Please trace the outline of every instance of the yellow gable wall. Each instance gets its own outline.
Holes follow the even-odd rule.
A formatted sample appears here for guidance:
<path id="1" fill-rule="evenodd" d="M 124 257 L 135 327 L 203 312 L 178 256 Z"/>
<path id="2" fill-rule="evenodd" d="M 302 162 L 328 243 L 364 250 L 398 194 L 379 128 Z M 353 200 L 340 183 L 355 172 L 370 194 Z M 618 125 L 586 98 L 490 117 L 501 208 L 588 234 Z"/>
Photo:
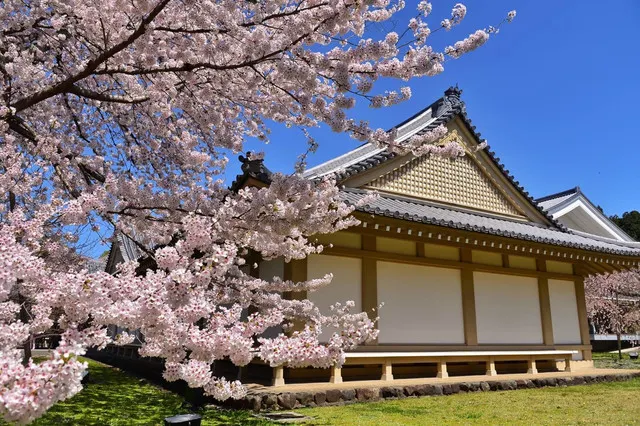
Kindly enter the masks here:
<path id="1" fill-rule="evenodd" d="M 453 129 L 443 138 L 443 142 L 453 142 L 458 143 L 467 149 L 467 154 L 463 157 L 454 160 L 442 158 L 437 156 L 426 156 L 417 157 L 407 156 L 405 161 L 398 162 L 397 166 L 369 182 L 366 186 L 373 189 L 473 208 L 513 216 L 524 216 L 516 204 L 508 199 L 498 185 L 480 167 L 474 150 L 467 147 L 461 134 L 457 129 Z"/>
<path id="2" fill-rule="evenodd" d="M 466 156 L 460 159 L 452 160 L 436 157 L 424 157 L 416 158 L 401 166 L 397 169 L 371 182 L 368 186 L 374 189 L 462 206 L 509 215 L 520 216 L 521 214 L 479 170 L 471 158 Z"/>

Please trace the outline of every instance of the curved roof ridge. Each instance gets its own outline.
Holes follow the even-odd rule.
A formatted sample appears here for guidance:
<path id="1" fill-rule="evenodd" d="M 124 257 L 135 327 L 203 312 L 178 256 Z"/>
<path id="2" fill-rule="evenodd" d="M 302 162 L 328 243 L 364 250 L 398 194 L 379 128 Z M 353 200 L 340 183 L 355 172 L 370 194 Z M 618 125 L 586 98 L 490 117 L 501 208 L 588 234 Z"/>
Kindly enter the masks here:
<path id="1" fill-rule="evenodd" d="M 581 190 L 579 186 L 575 187 L 567 190 L 552 194 L 547 195 L 536 199 L 535 201 L 539 203 L 542 202 L 551 200 L 578 193 L 581 193 Z"/>

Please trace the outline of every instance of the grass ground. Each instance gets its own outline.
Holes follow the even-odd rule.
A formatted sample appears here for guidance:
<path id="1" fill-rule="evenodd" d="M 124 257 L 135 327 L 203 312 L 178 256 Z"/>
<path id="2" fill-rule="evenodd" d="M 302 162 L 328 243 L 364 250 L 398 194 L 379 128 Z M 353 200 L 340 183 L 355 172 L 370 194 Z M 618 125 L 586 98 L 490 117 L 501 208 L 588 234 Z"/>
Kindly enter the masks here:
<path id="1" fill-rule="evenodd" d="M 164 417 L 190 412 L 182 407 L 184 400 L 179 396 L 149 383 L 145 380 L 125 373 L 113 367 L 88 359 L 89 365 L 89 376 L 83 390 L 72 398 L 57 404 L 33 424 L 37 426 L 66 425 L 91 426 L 133 426 L 162 425 Z M 257 426 L 267 424 L 252 417 L 249 412 L 226 410 L 208 410 L 203 416 L 202 426 L 235 425 L 253 425 Z"/>
<path id="2" fill-rule="evenodd" d="M 628 354 L 623 353 L 622 356 L 623 356 L 621 361 L 617 353 L 608 353 L 593 353 L 594 363 L 596 368 L 610 368 L 633 369 L 640 369 L 640 360 L 631 360 Z"/>
<path id="3" fill-rule="evenodd" d="M 413 398 L 364 404 L 296 410 L 298 412 L 314 418 L 313 425 L 452 425 L 468 424 L 479 425 L 516 425 L 591 424 L 624 425 L 640 424 L 640 379 L 635 379 L 630 381 L 568 387 L 465 394 L 459 394 L 446 397 L 424 398 Z"/>
<path id="4" fill-rule="evenodd" d="M 307 424 L 320 425 L 383 425 L 512 424 L 577 424 L 640 425 L 640 378 L 631 381 L 569 387 L 463 394 L 433 398 L 409 398 L 400 400 L 296 410 L 314 419 Z M 78 395 L 53 407 L 46 415 L 33 424 L 38 426 L 61 425 L 101 426 L 140 425 L 161 425 L 165 417 L 190 411 L 182 407 L 185 401 L 181 397 L 119 370 L 89 359 L 90 369 L 89 381 Z M 203 414 L 202 426 L 235 425 L 260 426 L 270 424 L 252 417 L 249 412 L 208 409 Z M 631 361 L 627 356 L 621 361 L 617 361 L 617 354 L 593 354 L 598 368 L 640 368 L 640 361 Z"/>

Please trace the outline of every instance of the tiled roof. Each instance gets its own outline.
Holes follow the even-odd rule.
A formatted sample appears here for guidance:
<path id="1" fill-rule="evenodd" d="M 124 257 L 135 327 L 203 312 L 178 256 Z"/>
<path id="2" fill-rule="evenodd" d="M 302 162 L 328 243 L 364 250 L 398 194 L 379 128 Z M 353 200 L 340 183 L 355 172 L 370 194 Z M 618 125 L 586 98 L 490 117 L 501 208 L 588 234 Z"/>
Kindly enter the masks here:
<path id="1" fill-rule="evenodd" d="M 597 239 L 581 234 L 534 224 L 499 218 L 478 213 L 473 213 L 440 206 L 424 201 L 379 194 L 376 200 L 365 205 L 355 208 L 359 211 L 376 215 L 427 224 L 535 242 L 559 246 L 620 255 L 640 256 L 640 243 L 625 243 L 601 238 Z M 355 205 L 370 192 L 365 190 L 345 188 L 341 190 L 342 199 L 349 204 Z"/>
<path id="2" fill-rule="evenodd" d="M 138 260 L 145 255 L 144 251 L 132 240 L 128 237 L 121 233 L 117 233 L 117 240 L 123 257 L 126 262 L 130 261 L 134 261 Z"/>
<path id="3" fill-rule="evenodd" d="M 549 215 L 555 215 L 566 207 L 572 204 L 575 200 L 580 200 L 592 214 L 597 216 L 618 234 L 622 239 L 630 242 L 634 242 L 633 238 L 629 235 L 606 216 L 581 190 L 579 186 L 571 189 L 537 199 L 536 201 Z M 557 216 L 558 219 L 562 216 Z"/>
<path id="4" fill-rule="evenodd" d="M 351 165 L 384 151 L 384 149 L 378 148 L 374 145 L 370 143 L 365 143 L 357 148 L 340 156 L 312 168 L 307 169 L 303 174 L 303 177 L 312 179 L 343 170 L 347 166 Z"/>
<path id="5" fill-rule="evenodd" d="M 478 144 L 485 142 L 467 114 L 465 104 L 460 98 L 462 90 L 451 87 L 445 91 L 445 95 L 417 114 L 396 126 L 399 130 L 399 138 L 406 136 L 406 126 L 420 126 L 419 134 L 429 131 L 441 125 L 446 124 L 457 116 L 461 118 L 468 130 L 474 137 Z M 396 157 L 397 153 L 386 150 L 363 149 L 365 145 L 349 153 L 308 170 L 306 177 L 313 178 L 330 173 L 336 173 L 339 181 L 343 180 L 373 168 Z M 543 209 L 509 172 L 500 161 L 493 151 L 487 147 L 484 151 L 497 168 L 525 199 L 550 223 L 558 229 L 562 230 L 567 229 Z M 362 148 L 359 156 L 355 152 Z"/>
<path id="6" fill-rule="evenodd" d="M 536 201 L 540 206 L 546 210 L 548 210 L 580 193 L 580 187 L 576 187 L 568 190 L 553 194 L 552 194 L 536 199 Z"/>

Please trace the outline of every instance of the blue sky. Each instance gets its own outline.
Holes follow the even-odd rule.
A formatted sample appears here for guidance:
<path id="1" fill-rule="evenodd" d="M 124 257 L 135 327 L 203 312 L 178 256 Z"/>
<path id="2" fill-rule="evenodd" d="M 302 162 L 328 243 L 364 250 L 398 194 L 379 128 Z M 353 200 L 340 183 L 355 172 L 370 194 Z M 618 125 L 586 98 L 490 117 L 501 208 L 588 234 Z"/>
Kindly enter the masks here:
<path id="1" fill-rule="evenodd" d="M 448 33 L 441 31 L 432 36 L 431 43 L 438 48 L 464 37 L 475 29 L 498 23 L 509 10 L 517 9 L 517 16 L 512 24 L 507 25 L 482 48 L 458 60 L 447 62 L 444 73 L 434 78 L 413 79 L 410 83 L 413 95 L 411 100 L 395 107 L 373 110 L 362 104 L 351 111 L 354 118 L 370 120 L 373 125 L 388 129 L 436 100 L 448 86 L 458 84 L 463 90 L 468 113 L 482 135 L 520 183 L 535 197 L 579 186 L 593 202 L 602 206 L 609 215 L 640 208 L 640 192 L 637 184 L 640 180 L 640 151 L 637 147 L 637 101 L 640 96 L 640 1 L 632 0 L 612 2 L 577 1 L 467 0 L 468 13 L 463 23 Z M 248 148 L 262 148 L 266 153 L 267 166 L 276 171 L 290 172 L 297 155 L 307 149 L 300 131 L 274 127 L 270 144 L 264 148 L 250 142 Z M 325 129 L 316 129 L 313 134 L 320 143 L 319 151 L 308 160 L 310 167 L 356 147 L 359 142 Z M 415 1 L 407 0 L 407 7 L 395 21 L 370 30 L 372 38 L 393 29 L 400 32 L 415 10 Z M 443 17 L 447 17 L 456 1 L 433 1 L 431 27 L 435 28 Z M 229 182 L 240 172 L 235 157 L 225 176 Z M 404 82 L 385 83 L 384 88 L 400 87 Z"/>

